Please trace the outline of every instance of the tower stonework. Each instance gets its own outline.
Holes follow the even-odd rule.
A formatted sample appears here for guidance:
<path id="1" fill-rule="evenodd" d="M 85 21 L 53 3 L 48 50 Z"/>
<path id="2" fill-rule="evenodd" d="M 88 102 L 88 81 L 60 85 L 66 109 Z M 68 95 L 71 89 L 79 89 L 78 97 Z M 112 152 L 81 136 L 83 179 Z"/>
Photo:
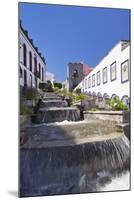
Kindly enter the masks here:
<path id="1" fill-rule="evenodd" d="M 80 83 L 84 76 L 83 75 L 83 64 L 81 63 L 68 63 L 67 72 L 67 90 L 70 91 L 71 91 Z"/>

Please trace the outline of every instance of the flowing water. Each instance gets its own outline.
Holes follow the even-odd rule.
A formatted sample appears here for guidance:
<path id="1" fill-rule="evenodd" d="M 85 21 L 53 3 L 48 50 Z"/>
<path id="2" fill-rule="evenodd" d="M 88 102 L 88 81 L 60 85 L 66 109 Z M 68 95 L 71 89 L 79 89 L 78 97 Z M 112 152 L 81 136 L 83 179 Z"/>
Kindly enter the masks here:
<path id="1" fill-rule="evenodd" d="M 99 188 L 99 191 L 118 191 L 129 190 L 130 188 L 130 174 L 128 170 L 127 172 L 120 175 L 121 176 L 113 177 L 110 183 L 108 183 L 104 186 Z"/>
<path id="2" fill-rule="evenodd" d="M 40 109 L 37 117 L 38 124 L 34 124 L 27 128 L 25 143 L 21 146 L 20 155 L 20 196 L 30 196 L 47 195 L 60 194 L 77 193 L 120 190 L 129 190 L 129 141 L 126 136 L 122 133 L 112 124 L 105 125 L 105 122 L 92 120 L 86 121 L 77 121 L 80 116 L 74 115 L 73 122 L 67 121 L 67 110 L 70 114 L 69 121 L 72 114 L 72 110 L 78 114 L 79 113 L 78 109 L 71 108 L 66 106 L 62 107 L 64 102 L 61 107 L 53 107 L 53 103 L 47 108 L 41 108 L 43 113 L 57 110 L 64 110 L 65 116 L 59 114 L 52 120 L 53 115 L 49 115 L 50 122 L 49 124 L 47 118 L 43 118 L 44 114 L 40 118 L 38 115 L 41 111 Z M 46 94 L 44 99 L 48 102 L 57 100 L 57 98 L 53 93 L 52 95 Z"/>

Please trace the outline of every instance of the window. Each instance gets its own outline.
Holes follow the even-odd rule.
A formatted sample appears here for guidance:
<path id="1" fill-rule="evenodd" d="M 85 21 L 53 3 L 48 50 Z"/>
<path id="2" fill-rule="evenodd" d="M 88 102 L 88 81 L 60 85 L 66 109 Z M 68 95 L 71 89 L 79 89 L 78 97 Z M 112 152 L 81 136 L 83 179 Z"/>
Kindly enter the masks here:
<path id="1" fill-rule="evenodd" d="M 37 59 L 38 58 L 34 57 L 34 72 L 37 73 Z"/>
<path id="2" fill-rule="evenodd" d="M 20 69 L 20 78 L 22 78 L 23 72 L 21 66 Z"/>
<path id="3" fill-rule="evenodd" d="M 44 81 L 44 69 L 42 67 L 42 81 Z"/>
<path id="4" fill-rule="evenodd" d="M 76 68 L 73 72 L 73 78 L 77 78 L 78 76 L 78 70 Z"/>
<path id="5" fill-rule="evenodd" d="M 24 66 L 27 66 L 27 49 L 25 43 L 23 45 L 23 62 Z"/>
<path id="6" fill-rule="evenodd" d="M 97 74 L 97 85 L 100 85 L 101 81 L 100 71 L 98 71 Z"/>
<path id="7" fill-rule="evenodd" d="M 41 80 L 41 66 L 39 62 L 39 77 Z"/>
<path id="8" fill-rule="evenodd" d="M 27 73 L 25 69 L 24 72 L 24 87 L 27 87 Z"/>
<path id="9" fill-rule="evenodd" d="M 85 89 L 87 89 L 87 77 L 85 80 Z"/>
<path id="10" fill-rule="evenodd" d="M 107 68 L 106 66 L 103 70 L 103 78 L 102 76 L 103 80 L 103 84 L 107 83 Z"/>
<path id="11" fill-rule="evenodd" d="M 91 88 L 91 77 L 88 77 L 88 88 Z"/>
<path id="12" fill-rule="evenodd" d="M 84 91 L 84 78 L 82 81 L 82 88 Z"/>
<path id="13" fill-rule="evenodd" d="M 32 73 L 32 54 L 30 50 L 29 55 L 29 64 L 30 70 Z"/>
<path id="14" fill-rule="evenodd" d="M 95 74 L 93 74 L 92 77 L 92 87 L 95 87 Z"/>
<path id="15" fill-rule="evenodd" d="M 117 73 L 116 66 L 116 62 L 115 62 L 111 64 L 110 67 L 110 77 L 111 81 L 117 80 L 116 79 Z"/>
<path id="16" fill-rule="evenodd" d="M 30 73 L 30 85 L 32 89 L 32 75 Z"/>
<path id="17" fill-rule="evenodd" d="M 35 77 L 35 86 L 37 89 L 38 84 L 37 81 L 38 83 L 37 78 L 38 77 Z"/>
<path id="18" fill-rule="evenodd" d="M 127 60 L 125 61 L 121 64 L 121 82 L 123 83 L 128 81 L 129 79 L 129 61 Z"/>

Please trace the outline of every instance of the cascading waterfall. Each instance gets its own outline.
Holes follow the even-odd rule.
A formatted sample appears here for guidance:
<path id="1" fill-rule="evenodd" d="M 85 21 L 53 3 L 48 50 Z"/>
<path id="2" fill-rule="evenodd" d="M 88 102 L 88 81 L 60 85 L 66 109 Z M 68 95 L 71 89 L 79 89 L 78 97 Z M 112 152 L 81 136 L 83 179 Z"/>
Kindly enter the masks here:
<path id="1" fill-rule="evenodd" d="M 20 155 L 20 196 L 52 195 L 56 194 L 79 193 L 88 192 L 105 191 L 105 185 L 111 182 L 113 177 L 116 177 L 128 171 L 130 166 L 129 159 L 129 141 L 125 135 L 117 130 L 111 125 L 104 126 L 103 122 L 98 121 L 96 122 L 91 121 L 87 122 L 81 122 L 53 123 L 49 124 L 45 117 L 43 121 L 44 124 L 33 125 L 27 128 L 27 141 L 21 146 Z M 71 107 L 69 113 L 66 110 L 66 115 L 57 115 L 54 121 L 59 118 L 63 121 L 73 116 L 72 118 L 79 118 L 79 113 L 77 117 L 71 113 Z M 39 123 L 44 118 L 38 116 Z M 54 107 L 49 107 L 48 110 L 54 110 Z M 56 98 L 53 93 L 50 98 Z M 52 115 L 49 119 L 53 122 Z M 49 94 L 45 95 L 49 100 Z"/>
<path id="2" fill-rule="evenodd" d="M 78 108 L 72 107 L 68 107 L 67 102 L 64 100 L 59 96 L 55 94 L 51 93 L 45 95 L 43 101 L 41 103 L 40 108 L 36 116 L 36 123 L 43 123 L 58 122 L 56 121 L 60 122 L 64 120 L 73 121 L 79 121 L 80 119 L 80 110 Z"/>
<path id="3" fill-rule="evenodd" d="M 114 139 L 109 139 L 105 141 L 93 142 L 77 145 L 56 147 L 42 148 L 33 148 L 29 149 L 25 148 L 22 148 L 20 157 L 22 162 L 20 163 L 21 169 L 21 182 L 23 187 L 21 189 L 21 194 L 28 196 L 58 194 L 72 193 L 89 192 L 93 192 L 98 191 L 102 183 L 104 184 L 111 180 L 111 177 L 119 174 L 129 169 L 129 144 L 128 140 L 125 135 Z"/>

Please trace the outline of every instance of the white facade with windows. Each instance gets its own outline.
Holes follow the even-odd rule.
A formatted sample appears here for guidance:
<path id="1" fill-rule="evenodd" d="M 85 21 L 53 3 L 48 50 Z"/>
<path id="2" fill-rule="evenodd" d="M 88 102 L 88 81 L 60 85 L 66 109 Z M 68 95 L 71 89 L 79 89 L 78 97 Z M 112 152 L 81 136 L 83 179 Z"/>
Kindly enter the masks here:
<path id="1" fill-rule="evenodd" d="M 77 88 L 81 88 L 81 91 L 93 94 L 97 96 L 98 95 L 102 95 L 102 97 L 107 94 L 110 98 L 114 95 L 116 95 L 120 97 L 121 100 L 124 97 L 130 97 L 130 45 L 129 41 L 119 41 L 112 49 L 100 62 L 80 83 L 75 89 Z"/>
<path id="2" fill-rule="evenodd" d="M 39 52 L 37 47 L 34 46 L 32 39 L 29 38 L 28 33 L 28 32 L 24 30 L 20 23 L 19 32 L 19 78 L 20 84 L 21 86 L 32 87 L 38 88 L 40 82 L 45 82 L 46 80 L 46 66 L 44 56 L 43 58 L 40 52 Z"/>

